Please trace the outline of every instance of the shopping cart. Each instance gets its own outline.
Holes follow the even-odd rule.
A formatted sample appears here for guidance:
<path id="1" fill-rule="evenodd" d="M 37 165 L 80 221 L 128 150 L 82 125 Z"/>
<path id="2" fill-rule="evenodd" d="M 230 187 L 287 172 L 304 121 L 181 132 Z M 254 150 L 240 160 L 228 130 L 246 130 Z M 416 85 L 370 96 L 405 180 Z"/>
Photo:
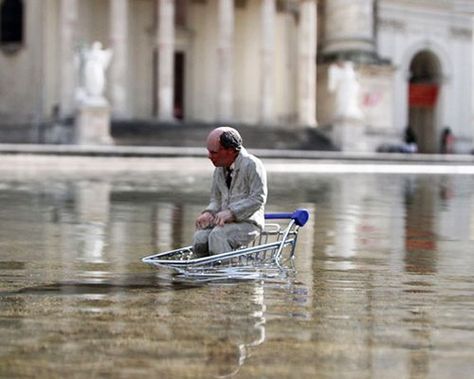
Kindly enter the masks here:
<path id="1" fill-rule="evenodd" d="M 205 257 L 193 257 L 193 247 L 189 246 L 170 251 L 152 255 L 142 258 L 142 262 L 158 267 L 164 267 L 174 270 L 179 277 L 207 280 L 232 278 L 241 279 L 254 279 L 262 277 L 274 277 L 279 275 L 289 267 L 293 267 L 293 263 L 299 228 L 305 225 L 309 217 L 309 212 L 305 209 L 298 209 L 292 213 L 265 213 L 265 219 L 272 221 L 266 223 L 264 231 L 250 244 L 233 251 Z"/>

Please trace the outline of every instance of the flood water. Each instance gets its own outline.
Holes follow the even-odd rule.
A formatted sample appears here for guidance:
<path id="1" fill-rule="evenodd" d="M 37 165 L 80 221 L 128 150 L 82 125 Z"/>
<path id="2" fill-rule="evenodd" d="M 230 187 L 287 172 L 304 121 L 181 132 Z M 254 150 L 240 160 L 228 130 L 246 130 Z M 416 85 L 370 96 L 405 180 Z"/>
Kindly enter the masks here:
<path id="1" fill-rule="evenodd" d="M 474 175 L 300 172 L 284 165 L 269 165 L 269 188 L 268 211 L 291 211 L 302 206 L 311 212 L 310 222 L 301 230 L 296 259 L 297 275 L 286 280 L 251 281 L 199 284 L 173 282 L 170 273 L 142 264 L 141 257 L 190 243 L 194 219 L 207 202 L 211 169 L 205 160 L 167 160 L 156 163 L 143 172 L 139 159 L 123 170 L 70 172 L 62 168 L 43 170 L 33 167 L 4 171 L 0 179 L 0 377 L 45 378 L 150 378 L 434 378 L 467 377 L 474 372 Z"/>

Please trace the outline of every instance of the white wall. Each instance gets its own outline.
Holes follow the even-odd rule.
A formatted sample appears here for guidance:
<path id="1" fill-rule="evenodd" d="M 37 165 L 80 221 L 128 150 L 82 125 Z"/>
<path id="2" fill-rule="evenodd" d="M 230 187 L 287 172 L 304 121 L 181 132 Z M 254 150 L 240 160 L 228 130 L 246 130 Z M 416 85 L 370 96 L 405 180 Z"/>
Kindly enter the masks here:
<path id="1" fill-rule="evenodd" d="M 13 52 L 9 52 L 0 49 L 0 117 L 3 123 L 30 122 L 34 122 L 39 121 L 43 110 L 42 89 L 43 80 L 42 69 L 43 65 L 42 56 L 43 35 L 41 25 L 44 16 L 39 2 L 24 2 L 24 42 L 19 49 Z"/>

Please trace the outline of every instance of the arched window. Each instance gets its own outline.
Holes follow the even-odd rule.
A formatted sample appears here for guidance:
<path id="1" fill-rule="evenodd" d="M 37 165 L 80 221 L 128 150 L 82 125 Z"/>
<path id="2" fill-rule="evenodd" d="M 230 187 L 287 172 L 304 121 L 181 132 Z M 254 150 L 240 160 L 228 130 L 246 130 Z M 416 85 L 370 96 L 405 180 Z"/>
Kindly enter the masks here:
<path id="1" fill-rule="evenodd" d="M 23 0 L 3 0 L 0 7 L 0 44 L 21 44 L 23 41 Z"/>

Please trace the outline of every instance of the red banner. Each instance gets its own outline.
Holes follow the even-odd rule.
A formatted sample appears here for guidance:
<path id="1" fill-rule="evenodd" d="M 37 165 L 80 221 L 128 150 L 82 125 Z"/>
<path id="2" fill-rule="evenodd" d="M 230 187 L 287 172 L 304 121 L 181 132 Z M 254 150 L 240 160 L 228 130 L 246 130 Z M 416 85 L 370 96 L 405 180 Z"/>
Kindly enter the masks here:
<path id="1" fill-rule="evenodd" d="M 438 85 L 434 84 L 421 84 L 418 83 L 414 84 L 409 84 L 409 105 L 416 107 L 428 107 L 430 108 L 435 106 L 438 95 L 439 89 Z"/>

